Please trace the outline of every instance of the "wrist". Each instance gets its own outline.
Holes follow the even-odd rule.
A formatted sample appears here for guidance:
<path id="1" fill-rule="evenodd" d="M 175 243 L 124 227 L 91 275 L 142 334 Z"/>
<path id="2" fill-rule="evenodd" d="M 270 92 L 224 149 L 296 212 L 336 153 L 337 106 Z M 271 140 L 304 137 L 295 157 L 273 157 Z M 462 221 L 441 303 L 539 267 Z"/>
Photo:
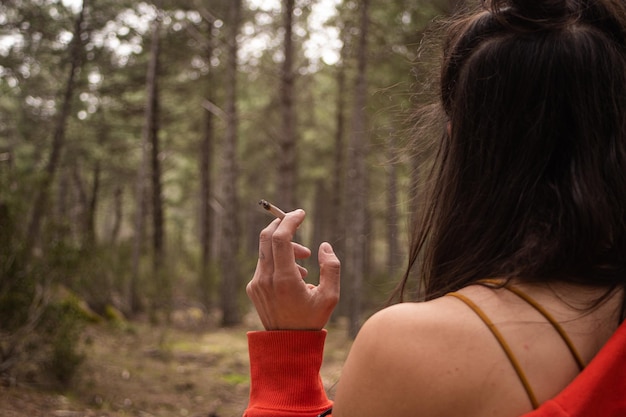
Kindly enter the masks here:
<path id="1" fill-rule="evenodd" d="M 294 331 L 284 331 L 261 331 L 248 333 L 251 375 L 250 408 L 267 408 L 283 410 L 322 410 L 329 407 L 331 403 L 326 396 L 319 372 L 322 363 L 324 343 L 326 336 L 326 330 L 308 331 L 304 330 Z"/>

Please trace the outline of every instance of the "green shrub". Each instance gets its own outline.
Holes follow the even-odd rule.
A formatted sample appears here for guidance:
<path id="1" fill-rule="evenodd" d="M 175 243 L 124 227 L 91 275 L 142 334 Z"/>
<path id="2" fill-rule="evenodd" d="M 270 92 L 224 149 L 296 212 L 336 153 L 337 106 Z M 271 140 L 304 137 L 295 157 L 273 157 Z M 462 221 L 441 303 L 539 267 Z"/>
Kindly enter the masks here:
<path id="1" fill-rule="evenodd" d="M 41 343 L 46 344 L 45 335 L 49 335 L 46 342 L 50 345 L 46 348 L 47 354 L 43 359 L 43 369 L 58 382 L 65 386 L 70 384 L 84 360 L 84 355 L 80 350 L 82 332 L 85 324 L 86 316 L 78 301 L 73 296 L 48 306 L 44 319 L 41 324 L 44 339 Z"/>

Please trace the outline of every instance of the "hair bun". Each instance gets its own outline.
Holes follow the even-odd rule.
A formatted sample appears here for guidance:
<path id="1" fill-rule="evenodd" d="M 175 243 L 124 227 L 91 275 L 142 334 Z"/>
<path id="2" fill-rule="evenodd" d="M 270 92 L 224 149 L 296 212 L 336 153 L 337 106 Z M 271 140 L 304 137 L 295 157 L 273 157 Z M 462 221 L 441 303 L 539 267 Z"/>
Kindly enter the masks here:
<path id="1" fill-rule="evenodd" d="M 519 18 L 537 23 L 551 21 L 560 21 L 568 18 L 570 14 L 568 6 L 568 0 L 491 0 L 491 9 L 496 13 L 500 13 L 505 12 Z"/>

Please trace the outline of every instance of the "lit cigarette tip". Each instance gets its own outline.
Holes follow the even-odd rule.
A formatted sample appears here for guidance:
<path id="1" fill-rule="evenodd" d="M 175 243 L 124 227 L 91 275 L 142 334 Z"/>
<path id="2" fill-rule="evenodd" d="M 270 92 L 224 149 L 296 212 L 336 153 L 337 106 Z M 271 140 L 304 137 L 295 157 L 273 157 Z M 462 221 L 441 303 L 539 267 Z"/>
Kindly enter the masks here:
<path id="1" fill-rule="evenodd" d="M 280 219 L 284 218 L 285 217 L 285 213 L 280 209 L 267 201 L 263 199 L 262 198 L 259 202 L 259 203 L 264 209 L 272 214 L 276 217 Z"/>

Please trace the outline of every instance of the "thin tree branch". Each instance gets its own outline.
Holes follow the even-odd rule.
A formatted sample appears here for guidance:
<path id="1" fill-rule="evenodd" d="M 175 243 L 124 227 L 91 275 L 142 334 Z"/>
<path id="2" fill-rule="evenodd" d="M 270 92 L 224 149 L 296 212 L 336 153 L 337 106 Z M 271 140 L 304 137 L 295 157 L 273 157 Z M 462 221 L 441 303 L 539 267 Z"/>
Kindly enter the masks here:
<path id="1" fill-rule="evenodd" d="M 229 118 L 228 117 L 227 113 L 218 106 L 210 101 L 208 100 L 203 100 L 202 105 L 203 108 L 221 119 L 219 120 L 225 121 Z"/>

